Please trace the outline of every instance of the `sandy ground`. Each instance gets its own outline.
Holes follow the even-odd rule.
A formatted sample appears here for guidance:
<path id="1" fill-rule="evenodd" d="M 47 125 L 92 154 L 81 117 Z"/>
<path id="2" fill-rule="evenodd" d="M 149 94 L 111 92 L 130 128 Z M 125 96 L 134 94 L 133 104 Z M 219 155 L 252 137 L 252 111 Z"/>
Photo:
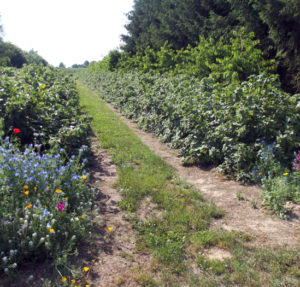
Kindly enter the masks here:
<path id="1" fill-rule="evenodd" d="M 125 216 L 125 212 L 121 211 L 118 207 L 118 203 L 121 199 L 119 192 L 113 186 L 117 179 L 116 167 L 111 160 L 110 155 L 104 150 L 99 148 L 97 141 L 93 140 L 92 147 L 93 155 L 94 159 L 91 168 L 92 172 L 91 185 L 96 188 L 101 192 L 100 207 L 101 222 L 99 230 L 103 230 L 103 234 L 93 243 L 100 252 L 98 257 L 88 277 L 88 282 L 100 287 L 121 286 L 139 286 L 137 279 L 142 274 L 144 269 L 150 268 L 151 262 L 151 254 L 140 254 L 135 251 L 135 235 L 128 221 L 124 220 Z"/>

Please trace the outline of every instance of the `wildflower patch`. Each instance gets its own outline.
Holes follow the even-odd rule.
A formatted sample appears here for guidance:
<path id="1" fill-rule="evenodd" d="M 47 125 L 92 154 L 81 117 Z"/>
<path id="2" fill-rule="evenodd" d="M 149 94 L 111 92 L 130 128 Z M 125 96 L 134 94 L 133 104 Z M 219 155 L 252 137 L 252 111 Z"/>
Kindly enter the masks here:
<path id="1" fill-rule="evenodd" d="M 41 258 L 49 258 L 55 260 L 66 258 L 72 252 L 79 242 L 88 237 L 97 211 L 94 201 L 97 192 L 89 187 L 81 181 L 82 177 L 88 178 L 88 174 L 84 169 L 84 164 L 80 159 L 86 147 L 82 148 L 80 154 L 66 159 L 60 154 L 49 151 L 45 154 L 36 152 L 33 147 L 25 148 L 23 152 L 7 139 L 0 141 L 0 199 L 1 203 L 0 212 L 0 273 L 11 274 L 15 272 L 20 263 Z"/>

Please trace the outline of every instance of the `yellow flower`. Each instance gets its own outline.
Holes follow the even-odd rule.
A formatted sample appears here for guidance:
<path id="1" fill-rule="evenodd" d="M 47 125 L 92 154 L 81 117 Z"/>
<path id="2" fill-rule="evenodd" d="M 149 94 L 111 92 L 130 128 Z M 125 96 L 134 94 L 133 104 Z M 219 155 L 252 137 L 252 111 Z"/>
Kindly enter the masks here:
<path id="1" fill-rule="evenodd" d="M 82 215 L 81 218 L 84 219 L 85 217 L 85 215 Z"/>
<path id="2" fill-rule="evenodd" d="M 68 201 L 68 197 L 65 197 L 65 201 Z"/>
<path id="3" fill-rule="evenodd" d="M 56 192 L 58 194 L 59 194 L 63 191 L 61 189 L 57 189 Z"/>
<path id="4" fill-rule="evenodd" d="M 28 185 L 26 185 L 25 184 L 24 189 L 28 189 Z"/>
<path id="5" fill-rule="evenodd" d="M 38 191 L 36 190 L 38 189 L 35 185 L 34 190 L 34 191 Z"/>
<path id="6" fill-rule="evenodd" d="M 54 233 L 54 229 L 52 228 L 50 228 L 50 234 Z"/>
<path id="7" fill-rule="evenodd" d="M 286 172 L 282 174 L 284 175 L 285 176 L 286 176 L 290 173 Z"/>
<path id="8" fill-rule="evenodd" d="M 89 271 L 89 267 L 84 267 L 83 269 L 85 272 Z"/>
<path id="9" fill-rule="evenodd" d="M 46 190 L 49 190 L 49 186 L 48 187 L 47 185 Z"/>
<path id="10" fill-rule="evenodd" d="M 29 204 L 26 206 L 29 210 L 32 206 L 32 204 Z"/>
<path id="11" fill-rule="evenodd" d="M 85 285 L 85 287 L 89 287 L 91 285 Z"/>
<path id="12" fill-rule="evenodd" d="M 92 262 L 93 263 L 96 261 L 93 259 Z"/>
<path id="13" fill-rule="evenodd" d="M 39 193 L 37 195 L 40 199 L 40 193 Z"/>
<path id="14" fill-rule="evenodd" d="M 82 175 L 82 179 L 86 179 L 88 178 L 84 175 Z"/>
<path id="15" fill-rule="evenodd" d="M 74 284 L 76 283 L 76 280 L 74 279 L 72 279 L 71 283 Z"/>
<path id="16" fill-rule="evenodd" d="M 108 227 L 108 230 L 111 231 L 113 230 L 113 227 Z"/>
<path id="17" fill-rule="evenodd" d="M 27 191 L 26 189 L 24 192 L 25 195 L 28 195 L 29 193 L 28 189 Z"/>
<path id="18" fill-rule="evenodd" d="M 258 175 L 262 175 L 262 172 L 259 172 Z"/>
<path id="19" fill-rule="evenodd" d="M 66 277 L 62 277 L 61 280 L 63 282 L 67 281 L 67 278 Z"/>
<path id="20" fill-rule="evenodd" d="M 46 156 L 49 156 L 49 153 L 46 153 Z"/>

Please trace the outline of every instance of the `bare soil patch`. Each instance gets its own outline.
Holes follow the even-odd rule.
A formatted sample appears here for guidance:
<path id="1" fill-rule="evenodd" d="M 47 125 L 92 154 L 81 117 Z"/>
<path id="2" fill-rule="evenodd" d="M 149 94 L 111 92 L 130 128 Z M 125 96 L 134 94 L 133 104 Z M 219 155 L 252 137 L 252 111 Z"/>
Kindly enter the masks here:
<path id="1" fill-rule="evenodd" d="M 273 213 L 261 208 L 261 200 L 262 190 L 257 186 L 246 186 L 239 182 L 229 180 L 216 173 L 215 169 L 209 169 L 201 168 L 196 166 L 184 167 L 178 155 L 178 151 L 170 148 L 165 144 L 160 142 L 153 134 L 145 132 L 139 129 L 136 124 L 121 115 L 112 105 L 108 104 L 111 109 L 121 117 L 124 121 L 142 141 L 142 142 L 174 168 L 175 168 L 179 177 L 191 184 L 201 192 L 208 201 L 213 201 L 216 205 L 222 209 L 225 215 L 224 218 L 216 220 L 212 223 L 211 228 L 222 228 L 226 230 L 237 230 L 245 232 L 252 236 L 254 244 L 259 245 L 274 246 L 283 246 L 292 247 L 300 244 L 300 205 L 294 205 L 292 216 L 290 220 L 282 220 L 277 217 Z M 249 200 L 239 200 L 236 195 L 240 193 Z M 254 202 L 257 208 L 253 208 Z"/>
<path id="2" fill-rule="evenodd" d="M 151 197 L 147 197 L 141 201 L 139 208 L 137 212 L 138 219 L 144 222 L 148 220 L 148 221 L 154 218 L 158 218 L 161 219 L 162 217 L 162 212 L 159 210 L 158 209 L 157 205 L 152 202 Z"/>
<path id="3" fill-rule="evenodd" d="M 222 261 L 227 258 L 231 259 L 232 257 L 233 259 L 233 255 L 228 251 L 217 247 L 214 247 L 209 249 L 205 252 L 205 256 L 206 256 L 211 260 L 218 260 Z"/>

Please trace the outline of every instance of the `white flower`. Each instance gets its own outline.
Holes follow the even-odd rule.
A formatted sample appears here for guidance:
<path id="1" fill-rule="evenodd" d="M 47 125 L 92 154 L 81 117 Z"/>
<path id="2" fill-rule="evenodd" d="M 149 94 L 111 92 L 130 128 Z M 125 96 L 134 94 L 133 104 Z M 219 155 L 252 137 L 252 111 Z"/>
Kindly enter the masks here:
<path id="1" fill-rule="evenodd" d="M 32 234 L 33 239 L 34 238 L 38 235 L 37 234 L 36 232 Z"/>
<path id="2" fill-rule="evenodd" d="M 34 276 L 32 275 L 31 274 L 28 278 L 29 280 L 33 280 Z"/>
<path id="3" fill-rule="evenodd" d="M 12 266 L 12 268 L 16 268 L 17 267 L 17 263 L 13 263 Z"/>
<path id="4" fill-rule="evenodd" d="M 7 261 L 7 257 L 3 257 L 2 260 L 5 264 Z"/>
<path id="5" fill-rule="evenodd" d="M 43 237 L 40 239 L 40 243 L 43 243 L 45 240 Z"/>

